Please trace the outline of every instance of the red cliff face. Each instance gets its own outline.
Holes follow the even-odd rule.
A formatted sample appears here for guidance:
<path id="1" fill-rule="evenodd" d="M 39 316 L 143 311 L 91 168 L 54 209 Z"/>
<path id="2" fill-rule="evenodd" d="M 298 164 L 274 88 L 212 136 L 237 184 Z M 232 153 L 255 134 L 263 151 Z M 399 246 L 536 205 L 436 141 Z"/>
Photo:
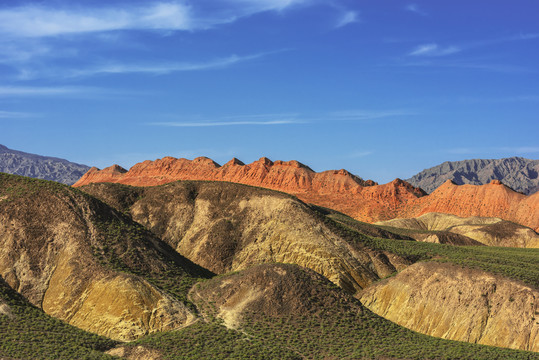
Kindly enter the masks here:
<path id="1" fill-rule="evenodd" d="M 155 186 L 179 180 L 200 180 L 227 181 L 268 188 L 293 194 L 304 201 L 340 211 L 362 221 L 371 222 L 401 217 L 413 217 L 429 212 L 439 212 L 463 216 L 493 216 L 516 222 L 539 230 L 539 193 L 529 196 L 515 192 L 498 182 L 482 186 L 466 185 L 457 186 L 448 181 L 428 196 L 421 190 L 400 179 L 396 179 L 390 183 L 379 185 L 371 180 L 366 181 L 344 170 L 331 170 L 318 173 L 296 161 L 272 161 L 264 157 L 248 165 L 235 158 L 221 166 L 209 158 L 201 157 L 191 160 L 167 157 L 153 161 L 146 161 L 136 164 L 128 171 L 116 165 L 100 170 L 92 167 L 74 186 L 81 186 L 97 182 L 109 182 L 140 186 Z"/>

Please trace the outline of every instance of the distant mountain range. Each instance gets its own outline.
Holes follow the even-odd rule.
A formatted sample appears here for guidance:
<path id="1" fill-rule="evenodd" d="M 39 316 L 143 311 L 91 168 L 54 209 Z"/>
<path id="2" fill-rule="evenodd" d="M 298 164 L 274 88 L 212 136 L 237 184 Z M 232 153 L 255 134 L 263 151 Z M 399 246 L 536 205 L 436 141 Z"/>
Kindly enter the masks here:
<path id="1" fill-rule="evenodd" d="M 511 157 L 500 159 L 477 159 L 449 162 L 445 162 L 439 165 L 425 170 L 406 180 L 408 182 L 414 186 L 419 187 L 428 193 L 432 192 L 447 180 L 451 180 L 458 185 L 466 184 L 479 185 L 487 184 L 494 180 L 499 180 L 505 185 L 509 186 L 514 190 L 528 195 L 539 191 L 539 160 L 532 160 L 519 157 Z"/>
<path id="2" fill-rule="evenodd" d="M 5 146 L 0 144 L 0 172 L 25 176 L 29 177 L 55 181 L 70 185 L 74 183 L 91 168 L 88 166 L 75 163 L 60 158 L 50 157 L 27 153 L 10 149 Z"/>

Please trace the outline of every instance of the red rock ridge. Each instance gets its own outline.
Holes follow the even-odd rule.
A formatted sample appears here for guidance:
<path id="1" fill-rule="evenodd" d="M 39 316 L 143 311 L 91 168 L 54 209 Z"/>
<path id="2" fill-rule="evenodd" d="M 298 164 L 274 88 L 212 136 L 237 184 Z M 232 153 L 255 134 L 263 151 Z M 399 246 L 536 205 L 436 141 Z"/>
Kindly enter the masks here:
<path id="1" fill-rule="evenodd" d="M 191 160 L 167 157 L 153 161 L 146 161 L 136 164 L 128 171 L 116 165 L 102 170 L 91 168 L 74 186 L 81 186 L 97 182 L 109 182 L 140 186 L 155 186 L 179 180 L 200 180 L 227 181 L 268 188 L 292 194 L 306 202 L 338 210 L 362 221 L 372 222 L 400 217 L 414 217 L 429 212 L 439 212 L 463 216 L 479 216 L 500 217 L 539 230 L 539 193 L 529 196 L 518 193 L 505 186 L 498 181 L 487 185 L 456 185 L 449 180 L 428 196 L 421 190 L 400 179 L 396 179 L 390 183 L 379 185 L 371 180 L 366 181 L 344 170 L 331 170 L 318 173 L 297 161 L 273 161 L 264 157 L 247 165 L 235 158 L 221 166 L 209 158 L 201 157 Z"/>
<path id="2" fill-rule="evenodd" d="M 491 217 L 498 217 L 506 220 L 513 221 L 539 231 L 539 193 L 528 196 L 513 190 L 503 184 L 498 180 L 494 180 L 490 183 L 485 185 L 458 185 L 448 180 L 431 194 L 414 200 L 401 209 L 399 217 L 414 217 L 431 212 L 439 212 L 456 215 L 462 217 L 474 216 Z"/>
<path id="3" fill-rule="evenodd" d="M 375 185 L 373 181 L 366 181 L 344 170 L 328 171 L 317 173 L 305 165 L 297 161 L 272 161 L 264 157 L 248 165 L 235 158 L 221 166 L 209 158 L 201 157 L 191 160 L 167 157 L 153 161 L 144 161 L 133 166 L 130 170 L 126 171 L 117 165 L 101 170 L 92 168 L 78 181 L 73 186 L 77 187 L 97 182 L 109 182 L 120 183 L 137 186 L 153 186 L 179 180 L 205 180 L 228 181 L 269 188 L 294 193 L 305 193 L 315 191 L 319 193 L 348 192 L 361 187 Z"/>

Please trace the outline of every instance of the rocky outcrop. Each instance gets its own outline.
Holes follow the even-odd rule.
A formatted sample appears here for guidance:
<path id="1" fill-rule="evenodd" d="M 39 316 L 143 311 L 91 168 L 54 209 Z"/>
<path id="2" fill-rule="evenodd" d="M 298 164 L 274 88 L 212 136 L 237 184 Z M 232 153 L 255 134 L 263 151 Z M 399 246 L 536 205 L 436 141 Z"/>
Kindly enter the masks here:
<path id="1" fill-rule="evenodd" d="M 439 165 L 423 171 L 406 180 L 415 186 L 420 187 L 428 193 L 432 192 L 447 180 L 450 180 L 459 185 L 467 184 L 478 185 L 484 185 L 489 183 L 493 180 L 497 180 L 502 182 L 516 191 L 521 192 L 527 195 L 533 194 L 539 190 L 539 160 L 532 160 L 519 157 L 510 157 L 512 158 L 494 159 L 478 159 L 448 162 Z"/>
<path id="2" fill-rule="evenodd" d="M 132 340 L 149 333 L 182 327 L 194 321 L 194 315 L 182 302 L 161 290 L 138 273 L 157 279 L 161 274 L 172 274 L 176 272 L 177 276 L 195 277 L 197 270 L 188 268 L 189 262 L 178 255 L 149 232 L 143 230 L 129 219 L 97 200 L 69 187 L 49 182 L 10 175 L 0 174 L 0 275 L 10 286 L 48 314 L 61 319 L 80 328 L 119 340 Z"/>
<path id="3" fill-rule="evenodd" d="M 539 291 L 516 281 L 487 273 L 479 270 L 474 270 L 444 263 L 415 263 L 395 276 L 381 281 L 364 290 L 360 296 L 362 303 L 372 311 L 398 324 L 422 333 L 442 338 L 516 349 L 539 351 L 539 322 L 536 317 L 539 312 Z"/>
<path id="4" fill-rule="evenodd" d="M 429 237 L 437 235 L 440 232 L 447 232 L 456 236 L 460 236 L 472 239 L 480 243 L 490 246 L 519 247 L 528 248 L 539 248 L 539 235 L 533 230 L 515 223 L 498 218 L 480 217 L 473 216 L 464 218 L 453 215 L 438 213 L 428 213 L 415 218 L 396 219 L 375 223 L 378 225 L 404 229 L 415 230 L 418 232 L 407 232 L 408 235 L 419 241 L 428 241 Z"/>
<path id="5" fill-rule="evenodd" d="M 0 172 L 25 176 L 42 179 L 51 180 L 70 185 L 74 183 L 91 168 L 87 166 L 75 163 L 59 158 L 42 156 L 9 149 L 0 144 Z"/>

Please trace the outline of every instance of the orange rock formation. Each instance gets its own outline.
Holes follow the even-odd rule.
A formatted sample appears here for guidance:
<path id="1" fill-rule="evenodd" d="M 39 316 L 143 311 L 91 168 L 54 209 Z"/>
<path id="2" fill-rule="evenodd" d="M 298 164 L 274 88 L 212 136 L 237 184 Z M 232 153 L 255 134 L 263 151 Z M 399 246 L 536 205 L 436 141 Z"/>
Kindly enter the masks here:
<path id="1" fill-rule="evenodd" d="M 449 180 L 430 195 L 402 180 L 398 179 L 386 184 L 379 185 L 371 180 L 366 181 L 344 170 L 331 170 L 318 173 L 297 161 L 272 161 L 264 157 L 248 165 L 235 158 L 221 166 L 209 158 L 201 157 L 191 160 L 166 157 L 152 161 L 148 160 L 137 164 L 128 171 L 116 165 L 101 170 L 92 167 L 79 181 L 72 185 L 77 187 L 98 182 L 110 182 L 138 186 L 155 186 L 179 180 L 200 180 L 227 181 L 262 187 L 285 192 L 292 194 L 304 201 L 340 211 L 362 221 L 371 222 L 401 217 L 414 217 L 429 212 L 437 212 L 453 214 L 459 216 L 479 216 L 500 217 L 539 230 L 539 193 L 529 196 L 518 193 L 496 181 L 486 185 L 455 185 Z"/>

